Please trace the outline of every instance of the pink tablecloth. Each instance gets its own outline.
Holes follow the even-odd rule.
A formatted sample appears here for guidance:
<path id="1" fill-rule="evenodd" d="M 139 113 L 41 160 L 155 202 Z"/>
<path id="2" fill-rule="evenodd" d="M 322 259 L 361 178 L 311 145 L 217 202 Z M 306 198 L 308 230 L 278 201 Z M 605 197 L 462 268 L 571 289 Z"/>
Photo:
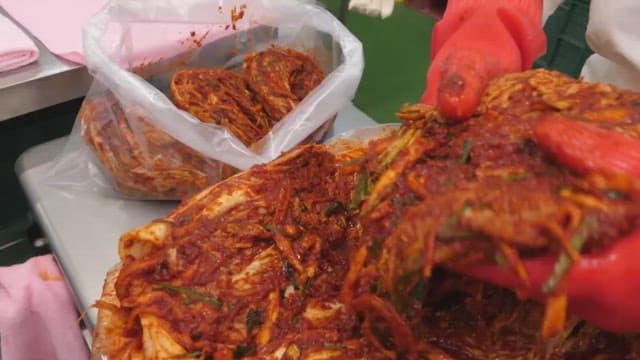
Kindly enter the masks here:
<path id="1" fill-rule="evenodd" d="M 63 58 L 73 62 L 84 64 L 84 55 L 82 37 L 82 31 L 85 24 L 106 4 L 107 0 L 0 0 L 0 5 L 17 21 L 36 37 L 53 53 Z M 176 23 L 170 24 L 140 22 L 129 24 L 127 43 L 133 45 L 128 54 L 116 54 L 120 63 L 125 62 L 129 64 L 135 64 L 154 61 L 160 58 L 166 58 L 194 47 L 194 43 L 205 44 L 231 32 L 224 30 L 225 25 Z M 103 38 L 106 52 L 112 50 L 112 45 L 121 44 L 118 33 L 115 40 L 112 33 L 106 33 Z"/>
<path id="2" fill-rule="evenodd" d="M 53 53 L 68 60 L 79 63 L 84 63 L 84 58 L 82 48 L 82 28 L 92 15 L 102 8 L 106 1 L 101 0 L 0 0 L 0 4 L 7 12 L 13 18 L 27 29 L 36 37 Z"/>

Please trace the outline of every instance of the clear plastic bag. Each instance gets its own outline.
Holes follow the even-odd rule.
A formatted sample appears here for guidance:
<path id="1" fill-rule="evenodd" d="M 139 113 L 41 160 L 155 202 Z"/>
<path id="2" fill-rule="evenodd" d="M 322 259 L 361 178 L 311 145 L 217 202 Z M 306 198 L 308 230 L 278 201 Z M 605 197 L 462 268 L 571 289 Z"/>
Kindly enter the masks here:
<path id="1" fill-rule="evenodd" d="M 239 170 L 270 160 L 302 142 L 318 140 L 331 123 L 337 112 L 353 98 L 363 71 L 362 45 L 338 20 L 322 7 L 296 0 L 113 0 L 88 23 L 84 30 L 85 63 L 95 80 L 83 104 L 68 143 L 45 181 L 49 184 L 93 191 L 111 192 L 112 187 L 119 196 L 146 199 L 181 199 Z M 218 67 L 237 69 L 247 54 L 264 49 L 272 45 L 295 49 L 311 56 L 326 74 L 324 80 L 308 94 L 257 143 L 248 148 L 224 127 L 202 122 L 190 114 L 177 108 L 169 97 L 169 85 L 172 74 L 179 70 L 200 67 Z"/>

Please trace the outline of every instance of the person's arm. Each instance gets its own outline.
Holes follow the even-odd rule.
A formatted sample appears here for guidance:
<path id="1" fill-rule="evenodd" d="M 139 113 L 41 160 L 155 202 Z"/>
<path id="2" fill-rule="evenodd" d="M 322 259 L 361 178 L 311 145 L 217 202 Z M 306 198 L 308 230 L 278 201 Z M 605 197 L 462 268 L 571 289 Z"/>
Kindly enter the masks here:
<path id="1" fill-rule="evenodd" d="M 589 19 L 586 36 L 587 42 L 594 52 L 617 63 L 632 67 L 640 72 L 640 42 L 638 20 L 638 16 L 640 16 L 640 2 L 636 0 L 616 0 L 615 5 L 610 1 L 592 0 Z"/>
<path id="2" fill-rule="evenodd" d="M 634 0 L 618 0 L 614 2 L 601 0 L 592 0 L 586 36 L 587 43 L 595 53 L 586 63 L 582 73 L 586 80 L 611 83 L 626 89 L 640 90 L 640 47 L 638 19 L 640 15 L 640 1 Z"/>

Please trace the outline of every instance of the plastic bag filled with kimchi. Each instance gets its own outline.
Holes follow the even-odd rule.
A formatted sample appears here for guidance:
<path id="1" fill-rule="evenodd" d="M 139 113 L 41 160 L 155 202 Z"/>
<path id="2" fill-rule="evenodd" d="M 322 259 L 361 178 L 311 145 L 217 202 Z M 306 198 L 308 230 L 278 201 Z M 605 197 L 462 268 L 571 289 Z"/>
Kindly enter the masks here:
<path id="1" fill-rule="evenodd" d="M 353 98 L 363 71 L 362 44 L 334 17 L 321 6 L 294 0 L 183 0 L 112 0 L 84 28 L 84 47 L 87 67 L 94 78 L 94 83 L 84 101 L 67 145 L 44 182 L 55 186 L 141 199 L 182 199 L 242 169 L 269 161 L 300 143 L 319 140 L 331 124 L 337 112 Z M 203 107 L 184 103 L 194 98 L 192 89 L 188 88 L 197 76 L 207 75 L 207 89 L 220 89 L 215 80 L 224 86 L 235 81 L 233 74 L 208 72 L 208 68 L 243 74 L 259 101 L 257 106 L 265 117 L 275 113 L 282 115 L 276 121 L 270 120 L 270 130 L 238 136 L 244 128 L 222 125 L 233 123 L 233 119 L 219 122 L 209 121 L 201 116 Z M 261 74 L 258 66 L 270 66 L 271 58 L 257 55 L 263 53 L 282 55 L 292 55 L 297 64 L 274 68 L 281 72 Z M 225 105 L 234 98 L 213 92 L 199 94 L 201 100 Z M 219 112 L 231 117 L 239 111 L 226 107 Z M 307 76 L 310 62 L 320 69 Z"/>

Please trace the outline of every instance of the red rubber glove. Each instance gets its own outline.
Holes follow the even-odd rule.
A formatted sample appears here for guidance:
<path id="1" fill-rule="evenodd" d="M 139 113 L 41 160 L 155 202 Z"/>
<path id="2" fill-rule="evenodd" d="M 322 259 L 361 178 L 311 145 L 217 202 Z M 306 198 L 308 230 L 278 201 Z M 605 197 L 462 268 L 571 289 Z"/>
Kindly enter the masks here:
<path id="1" fill-rule="evenodd" d="M 449 0 L 443 17 L 434 27 L 431 45 L 431 65 L 427 75 L 427 88 L 422 98 L 423 103 L 437 105 L 445 116 L 455 119 L 463 119 L 471 116 L 476 109 L 489 80 L 506 73 L 529 69 L 537 57 L 543 54 L 546 48 L 546 38 L 541 25 L 542 0 Z"/>
<path id="2" fill-rule="evenodd" d="M 603 329 L 616 332 L 640 332 L 640 228 L 633 233 L 615 242 L 605 250 L 595 254 L 583 255 L 578 263 L 574 264 L 564 278 L 564 283 L 568 299 L 568 311 Z M 549 115 L 538 123 L 534 130 L 534 141 L 559 161 L 580 174 L 589 174 L 594 172 L 606 174 L 623 174 L 633 181 L 640 182 L 640 140 L 612 131 L 602 129 L 590 124 L 568 119 L 560 115 Z M 508 288 L 522 289 L 522 281 L 512 269 L 486 264 L 458 270 L 467 275 Z M 524 261 L 531 285 L 531 293 L 526 295 L 543 302 L 545 298 L 542 292 L 542 285 L 550 275 L 558 255 L 552 255 Z M 632 199 L 640 200 L 636 185 L 628 195 Z"/>
<path id="3" fill-rule="evenodd" d="M 638 256 L 640 252 L 640 230 L 618 241 L 606 250 L 594 255 L 583 255 L 580 261 L 572 266 L 565 278 L 569 312 L 605 330 L 616 332 L 636 332 L 640 331 L 640 267 Z M 481 265 L 463 270 L 466 275 L 504 287 L 515 289 L 522 288 L 522 281 L 513 270 L 495 265 Z M 544 302 L 545 298 L 541 291 L 542 285 L 551 274 L 557 255 L 523 261 L 528 272 L 532 291 L 528 296 L 538 301 Z"/>

